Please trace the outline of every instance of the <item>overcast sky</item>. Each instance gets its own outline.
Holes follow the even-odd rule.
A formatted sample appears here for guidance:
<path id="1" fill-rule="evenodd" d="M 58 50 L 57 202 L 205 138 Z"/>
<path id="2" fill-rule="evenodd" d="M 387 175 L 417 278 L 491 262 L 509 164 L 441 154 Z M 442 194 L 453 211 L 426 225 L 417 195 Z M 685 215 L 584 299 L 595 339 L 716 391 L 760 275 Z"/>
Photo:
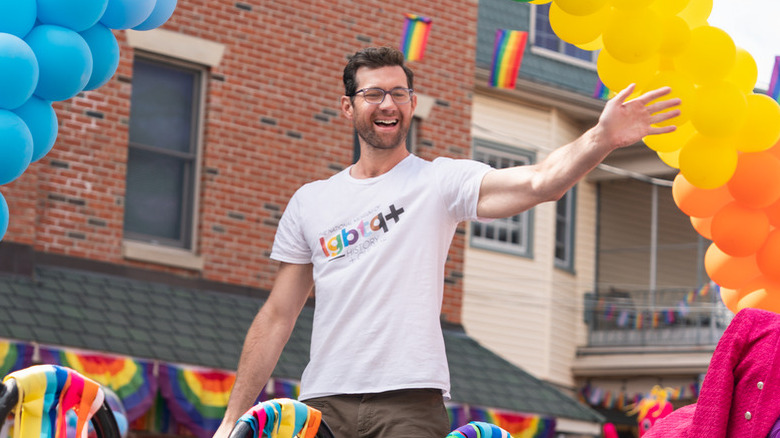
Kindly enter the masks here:
<path id="1" fill-rule="evenodd" d="M 774 64 L 775 56 L 780 56 L 780 16 L 780 0 L 714 0 L 712 12 L 708 21 L 710 25 L 723 29 L 732 37 L 737 46 L 747 50 L 754 58 L 758 67 L 758 74 L 757 87 L 766 90 L 768 87 Z"/>

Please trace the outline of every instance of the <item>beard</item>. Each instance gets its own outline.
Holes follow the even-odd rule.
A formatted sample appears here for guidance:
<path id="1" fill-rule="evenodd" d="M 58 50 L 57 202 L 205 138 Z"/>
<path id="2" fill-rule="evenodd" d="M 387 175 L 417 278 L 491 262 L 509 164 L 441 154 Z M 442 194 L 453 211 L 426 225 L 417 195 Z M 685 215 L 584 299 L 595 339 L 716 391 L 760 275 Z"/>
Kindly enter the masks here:
<path id="1" fill-rule="evenodd" d="M 403 119 L 399 119 L 399 128 L 396 133 L 391 136 L 381 134 L 375 131 L 373 121 L 366 122 L 361 119 L 355 119 L 354 127 L 359 137 L 369 146 L 376 149 L 389 150 L 401 146 L 405 147 L 405 142 L 409 129 L 409 124 Z"/>

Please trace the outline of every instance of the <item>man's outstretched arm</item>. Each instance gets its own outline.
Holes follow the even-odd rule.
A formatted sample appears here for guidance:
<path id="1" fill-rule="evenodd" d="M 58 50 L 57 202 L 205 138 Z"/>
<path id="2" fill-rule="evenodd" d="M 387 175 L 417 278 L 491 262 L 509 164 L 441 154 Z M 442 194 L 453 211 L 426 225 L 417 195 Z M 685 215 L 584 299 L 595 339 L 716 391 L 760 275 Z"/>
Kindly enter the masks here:
<path id="1" fill-rule="evenodd" d="M 305 265 L 281 263 L 274 285 L 268 299 L 256 315 L 246 335 L 238 366 L 236 379 L 229 400 L 226 413 L 220 426 L 213 438 L 227 438 L 239 417 L 252 407 L 261 390 L 268 380 L 292 332 L 295 322 L 313 287 L 312 264 Z"/>
<path id="2" fill-rule="evenodd" d="M 484 218 L 510 217 L 532 208 L 540 203 L 559 199 L 577 182 L 600 163 L 613 150 L 634 144 L 646 136 L 671 132 L 675 130 L 675 126 L 658 127 L 653 125 L 674 118 L 680 114 L 679 109 L 673 109 L 681 103 L 679 99 L 656 100 L 668 94 L 671 90 L 667 87 L 651 91 L 631 100 L 626 100 L 635 88 L 631 85 L 619 93 L 606 104 L 597 124 L 571 143 L 557 149 L 538 164 L 493 170 L 483 178 L 477 209 L 478 216 Z"/>

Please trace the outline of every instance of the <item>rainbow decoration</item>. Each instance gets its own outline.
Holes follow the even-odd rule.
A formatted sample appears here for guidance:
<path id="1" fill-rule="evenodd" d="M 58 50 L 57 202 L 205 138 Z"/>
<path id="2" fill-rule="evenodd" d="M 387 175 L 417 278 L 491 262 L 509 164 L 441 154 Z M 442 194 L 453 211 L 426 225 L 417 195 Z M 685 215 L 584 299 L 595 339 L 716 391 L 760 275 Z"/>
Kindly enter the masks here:
<path id="1" fill-rule="evenodd" d="M 780 56 L 776 56 L 773 70 L 768 91 L 768 95 L 776 101 L 780 102 Z"/>
<path id="2" fill-rule="evenodd" d="M 555 418 L 529 414 L 523 414 L 494 410 L 496 409 L 484 409 L 471 407 L 471 421 L 484 422 L 495 425 L 501 429 L 505 430 L 514 438 L 551 438 L 555 437 L 556 422 Z"/>
<path id="3" fill-rule="evenodd" d="M 404 55 L 406 60 L 411 61 L 422 60 L 426 47 L 429 34 L 431 28 L 432 20 L 429 18 L 413 14 L 406 13 L 400 48 Z"/>
<path id="4" fill-rule="evenodd" d="M 186 427 L 198 438 L 211 438 L 221 422 L 225 412 L 231 389 L 235 381 L 235 374 L 222 371 L 172 365 L 161 365 L 159 369 L 159 386 L 161 394 L 167 402 L 173 419 Z"/>
<path id="5" fill-rule="evenodd" d="M 594 98 L 602 100 L 607 100 L 609 97 L 610 91 L 600 79 L 601 78 L 597 78 L 597 83 L 594 90 L 593 97 Z"/>
<path id="6" fill-rule="evenodd" d="M 502 429 L 495 425 L 483 422 L 479 422 L 473 421 L 449 433 L 446 438 L 512 438 L 507 431 Z"/>
<path id="7" fill-rule="evenodd" d="M 498 88 L 514 88 L 516 83 L 517 76 L 522 60 L 528 36 L 528 32 L 502 29 L 497 29 L 496 33 L 490 81 L 490 86 Z"/>
<path id="8" fill-rule="evenodd" d="M 33 350 L 31 346 L 24 344 L 7 341 L 0 341 L 0 375 L 5 376 L 11 372 L 19 370 L 31 365 L 32 350 Z"/>
<path id="9" fill-rule="evenodd" d="M 67 438 L 67 427 L 66 412 L 71 411 L 76 413 L 76 436 L 86 435 L 85 428 L 91 418 L 103 404 L 104 394 L 99 384 L 71 369 L 52 365 L 38 365 L 14 372 L 4 377 L 3 382 L 14 379 L 19 392 L 19 399 L 14 409 L 14 423 L 13 438 Z"/>
<path id="10" fill-rule="evenodd" d="M 127 357 L 93 353 L 80 352 L 73 350 L 63 350 L 52 348 L 41 348 L 41 362 L 69 367 L 115 392 L 125 408 L 128 421 L 131 422 L 144 415 L 153 404 L 157 388 L 156 380 L 153 376 L 153 365 L 147 362 L 143 362 Z"/>
<path id="11" fill-rule="evenodd" d="M 247 423 L 253 431 L 253 438 L 271 437 L 286 438 L 298 437 L 305 438 L 314 438 L 319 430 L 322 418 L 321 412 L 295 400 L 285 398 L 271 400 L 257 404 L 244 414 L 238 421 Z"/>

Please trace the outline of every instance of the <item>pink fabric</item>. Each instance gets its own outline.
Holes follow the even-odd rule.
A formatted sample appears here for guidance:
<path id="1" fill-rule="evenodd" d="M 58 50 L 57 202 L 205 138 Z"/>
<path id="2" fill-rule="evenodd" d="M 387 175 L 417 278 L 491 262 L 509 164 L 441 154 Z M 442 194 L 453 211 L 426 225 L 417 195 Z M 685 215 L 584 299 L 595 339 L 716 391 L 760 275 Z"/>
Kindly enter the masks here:
<path id="1" fill-rule="evenodd" d="M 644 438 L 677 437 L 740 438 L 744 437 L 765 438 L 780 416 L 780 315 L 773 312 L 755 309 L 744 309 L 736 315 L 724 333 L 713 354 L 697 403 L 676 410 L 665 418 L 658 421 L 646 434 Z"/>

